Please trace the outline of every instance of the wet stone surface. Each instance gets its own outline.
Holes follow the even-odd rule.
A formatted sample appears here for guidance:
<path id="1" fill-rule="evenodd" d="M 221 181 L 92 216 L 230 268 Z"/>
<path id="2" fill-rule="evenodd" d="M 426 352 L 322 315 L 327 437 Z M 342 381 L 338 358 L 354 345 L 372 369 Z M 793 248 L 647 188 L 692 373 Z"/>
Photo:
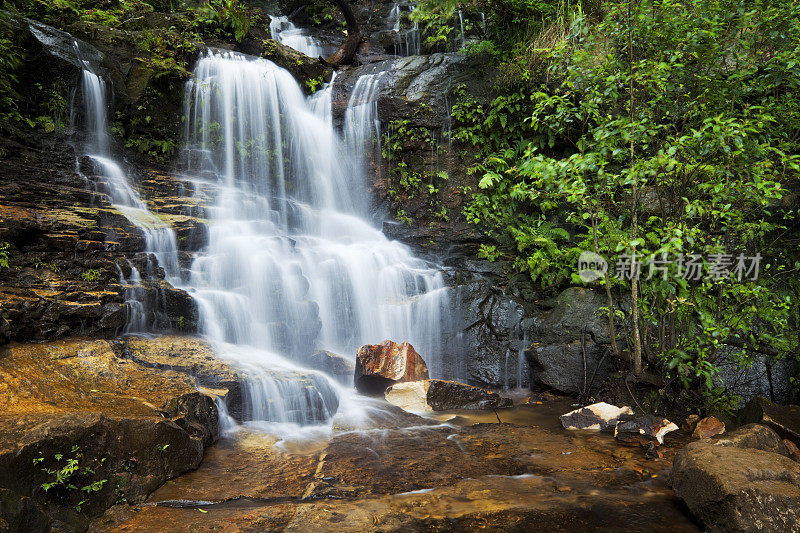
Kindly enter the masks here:
<path id="1" fill-rule="evenodd" d="M 233 433 L 208 450 L 201 468 L 167 483 L 140 506 L 116 506 L 92 524 L 93 531 L 325 531 L 475 530 L 527 530 L 624 529 L 628 531 L 697 531 L 698 527 L 684 515 L 666 481 L 673 457 L 689 436 L 672 434 L 666 437 L 661 460 L 647 460 L 643 448 L 621 447 L 609 435 L 587 432 L 568 432 L 561 427 L 557 416 L 570 408 L 569 402 L 556 401 L 500 411 L 500 424 L 494 412 L 463 411 L 438 414 L 433 426 L 419 426 L 411 418 L 405 421 L 409 428 L 365 429 L 284 441 L 247 428 Z"/>

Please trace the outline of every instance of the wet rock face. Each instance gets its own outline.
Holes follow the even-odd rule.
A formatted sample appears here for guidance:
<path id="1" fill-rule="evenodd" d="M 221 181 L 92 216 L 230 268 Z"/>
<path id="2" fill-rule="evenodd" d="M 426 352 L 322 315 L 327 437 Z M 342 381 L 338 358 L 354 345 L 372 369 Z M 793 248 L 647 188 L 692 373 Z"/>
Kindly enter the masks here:
<path id="1" fill-rule="evenodd" d="M 588 393 L 591 387 L 595 387 L 605 380 L 611 370 L 612 357 L 606 354 L 610 340 L 608 321 L 599 309 L 609 305 L 604 295 L 589 289 L 570 287 L 551 302 L 551 309 L 526 320 L 525 325 L 529 338 L 533 341 L 526 353 L 531 367 L 532 379 L 540 385 L 565 393 Z"/>
<path id="2" fill-rule="evenodd" d="M 374 395 L 382 394 L 388 386 L 394 383 L 401 382 L 424 380 L 429 378 L 427 366 L 422 358 L 409 343 L 396 343 L 388 340 L 378 345 L 365 345 L 358 349 L 354 378 L 356 389 L 363 394 Z"/>
<path id="3" fill-rule="evenodd" d="M 37 131 L 0 139 L 0 151 L 5 155 L 0 170 L 0 242 L 8 243 L 9 267 L 0 269 L 0 344 L 12 341 L 45 340 L 80 334 L 107 338 L 122 333 L 128 321 L 129 309 L 120 275 L 127 276 L 135 266 L 144 278 L 140 293 L 148 313 L 145 322 L 156 329 L 192 332 L 197 330 L 197 308 L 187 293 L 167 285 L 161 268 L 150 268 L 142 232 L 110 204 L 104 190 L 104 181 L 89 158 L 79 160 L 80 174 L 76 173 L 76 154 L 73 146 L 82 143 L 82 118 L 78 109 L 76 132 L 67 127 L 49 134 Z M 66 33 L 34 22 L 18 19 L 20 38 L 29 52 L 20 82 L 25 87 L 44 87 L 43 91 L 54 91 L 68 102 L 72 101 L 72 93 L 80 84 L 82 65 L 76 55 L 76 46 L 82 56 L 99 63 L 105 57 L 94 47 Z M 191 261 L 189 255 L 203 246 L 207 236 L 206 226 L 200 218 L 203 211 L 195 199 L 178 201 L 185 191 L 185 182 L 165 174 L 143 172 L 144 176 L 134 173 L 132 179 L 151 206 L 177 233 L 182 265 L 186 267 Z"/>
<path id="4" fill-rule="evenodd" d="M 149 368 L 123 357 L 119 346 L 109 341 L 68 340 L 44 344 L 10 346 L 0 352 L 0 390 L 4 399 L 3 412 L 0 418 L 0 517 L 10 523 L 37 525 L 55 519 L 70 529 L 85 530 L 88 517 L 98 515 L 120 498 L 137 503 L 167 480 L 198 466 L 205 450 L 218 436 L 218 413 L 212 398 L 197 391 L 194 378 L 179 372 Z M 53 481 L 51 472 L 63 467 L 67 458 L 78 460 L 79 470 L 68 481 L 78 487 L 104 480 L 99 490 L 88 493 L 60 484 L 45 493 L 40 486 Z M 86 500 L 78 513 L 76 506 L 80 500 Z"/>
<path id="5" fill-rule="evenodd" d="M 719 368 L 718 380 L 731 394 L 740 397 L 739 408 L 744 407 L 751 398 L 763 397 L 779 403 L 786 403 L 792 399 L 792 378 L 796 376 L 798 371 L 798 363 L 790 358 L 775 361 L 766 355 L 755 353 L 747 353 L 747 358 L 752 361 L 752 365 L 746 368 L 741 368 L 740 363 L 745 354 L 740 348 L 728 346 L 722 346 L 719 351 L 715 363 Z"/>
<path id="6" fill-rule="evenodd" d="M 670 482 L 677 496 L 685 501 L 690 510 L 711 531 L 794 531 L 800 527 L 800 465 L 783 455 L 773 452 L 782 444 L 778 435 L 768 428 L 753 424 L 733 432 L 725 438 L 705 440 L 689 444 L 675 456 Z"/>
<path id="7" fill-rule="evenodd" d="M 313 82 L 315 88 L 320 88 L 323 81 L 328 81 L 331 77 L 333 71 L 318 58 L 312 58 L 288 46 L 284 45 L 273 39 L 269 39 L 261 42 L 259 53 L 253 54 L 269 60 L 288 71 L 297 79 L 303 90 L 310 94 Z"/>
<path id="8" fill-rule="evenodd" d="M 464 380 L 473 385 L 490 388 L 523 387 L 529 385 L 528 361 L 520 357 L 526 344 L 521 326 L 523 310 L 512 297 L 505 295 L 488 279 L 479 274 L 471 274 L 473 280 L 455 286 L 451 292 L 451 316 L 456 318 L 455 330 L 459 333 L 455 339 L 445 339 L 445 344 L 452 352 L 445 362 L 444 376 L 453 379 Z"/>

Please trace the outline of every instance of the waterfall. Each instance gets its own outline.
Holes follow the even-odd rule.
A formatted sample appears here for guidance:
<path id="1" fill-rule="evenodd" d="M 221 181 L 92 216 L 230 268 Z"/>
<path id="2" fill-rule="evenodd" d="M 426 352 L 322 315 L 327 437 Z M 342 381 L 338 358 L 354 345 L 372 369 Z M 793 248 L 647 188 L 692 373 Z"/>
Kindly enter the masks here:
<path id="1" fill-rule="evenodd" d="M 305 32 L 305 30 L 298 28 L 285 16 L 270 16 L 270 31 L 272 38 L 283 44 L 292 48 L 310 57 L 315 58 L 326 55 L 324 49 L 316 43 L 314 39 Z"/>
<path id="2" fill-rule="evenodd" d="M 220 355 L 251 371 L 248 417 L 252 420 L 305 423 L 328 418 L 340 389 L 324 375 L 303 369 L 308 357 L 319 348 L 353 357 L 359 346 L 388 339 L 411 342 L 428 362 L 433 375 L 440 371 L 442 358 L 441 325 L 443 310 L 447 308 L 447 293 L 440 270 L 413 256 L 406 246 L 388 239 L 367 221 L 369 210 L 365 174 L 359 163 L 364 143 L 377 134 L 374 107 L 376 80 L 359 80 L 361 96 L 348 105 L 346 143 L 331 127 L 329 92 L 306 100 L 293 76 L 271 62 L 230 52 L 210 52 L 199 60 L 186 90 L 187 172 L 199 179 L 209 179 L 217 188 L 210 224 L 210 238 L 206 251 L 194 260 L 187 289 L 198 302 L 202 332 L 217 343 Z"/>
<path id="3" fill-rule="evenodd" d="M 414 21 L 412 28 L 402 31 L 402 11 L 400 3 L 394 3 L 386 20 L 387 29 L 396 32 L 395 55 L 402 55 L 406 56 L 413 55 L 419 55 L 421 52 L 421 32 L 418 21 Z M 412 4 L 408 9 L 412 14 L 416 7 Z"/>
<path id="4" fill-rule="evenodd" d="M 460 25 L 461 47 L 463 49 L 466 45 L 466 39 L 464 22 L 463 13 L 459 8 L 458 12 L 458 16 Z"/>
<path id="5" fill-rule="evenodd" d="M 333 128 L 332 100 L 333 88 L 337 73 L 334 72 L 329 82 L 309 98 L 309 107 L 312 113 L 324 120 L 328 127 Z"/>
<path id="6" fill-rule="evenodd" d="M 345 111 L 344 124 L 344 138 L 350 153 L 357 157 L 363 162 L 366 154 L 372 151 L 380 153 L 380 123 L 377 111 L 377 99 L 386 71 L 363 75 L 358 78 L 354 86 Z"/>
<path id="7" fill-rule="evenodd" d="M 157 216 L 148 210 L 146 205 L 132 185 L 121 165 L 112 155 L 112 139 L 108 125 L 107 115 L 106 84 L 89 60 L 83 59 L 76 41 L 75 49 L 84 66 L 82 73 L 81 92 L 87 139 L 82 153 L 89 159 L 95 187 L 107 196 L 112 206 L 140 230 L 144 237 L 148 273 L 155 272 L 157 266 L 163 267 L 167 281 L 174 284 L 180 281 L 180 271 L 177 252 L 177 241 L 174 231 Z M 145 331 L 148 311 L 145 307 L 146 292 L 141 286 L 141 278 L 137 269 L 131 265 L 131 274 L 127 279 L 120 273 L 122 283 L 126 286 L 126 298 L 128 302 L 129 318 L 126 332 Z M 77 167 L 81 170 L 80 162 Z"/>
<path id="8" fill-rule="evenodd" d="M 401 17 L 400 3 L 394 3 L 392 8 L 387 19 L 387 28 L 397 33 L 401 32 L 400 31 L 401 23 L 400 21 Z"/>

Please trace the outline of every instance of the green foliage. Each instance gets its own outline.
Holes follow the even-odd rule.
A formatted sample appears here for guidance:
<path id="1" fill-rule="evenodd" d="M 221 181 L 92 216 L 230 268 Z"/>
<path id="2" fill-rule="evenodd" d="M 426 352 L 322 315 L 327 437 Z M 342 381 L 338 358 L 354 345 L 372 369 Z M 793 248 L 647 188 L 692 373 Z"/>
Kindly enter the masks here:
<path id="1" fill-rule="evenodd" d="M 756 350 L 784 358 L 798 347 L 790 328 L 799 298 L 797 212 L 782 203 L 788 192 L 800 188 L 800 120 L 796 111 L 800 100 L 800 74 L 797 44 L 800 40 L 800 6 L 787 3 L 701 0 L 689 11 L 673 0 L 636 0 L 632 4 L 608 2 L 604 21 L 594 27 L 586 16 L 577 18 L 566 38 L 546 53 L 550 83 L 539 88 L 519 87 L 495 99 L 487 108 L 461 90 L 452 112 L 458 126 L 453 137 L 480 150 L 474 172 L 483 177 L 465 214 L 470 221 L 484 226 L 497 243 L 480 251 L 487 259 L 509 254 L 517 268 L 545 287 L 553 289 L 581 281 L 574 274 L 578 253 L 595 249 L 609 259 L 635 249 L 642 261 L 639 310 L 644 353 L 652 368 L 660 368 L 668 382 L 703 392 L 707 407 L 724 410 L 732 404 L 718 384 L 716 360 L 731 353 L 746 367 Z M 665 277 L 645 278 L 658 258 L 739 253 L 764 256 L 758 281 L 724 276 L 688 281 L 679 275 L 675 264 Z M 630 288 L 630 280 L 609 280 L 620 294 Z M 633 328 L 627 316 L 624 322 L 628 335 Z M 633 210 L 637 210 L 638 222 L 633 226 Z"/>
<path id="2" fill-rule="evenodd" d="M 59 269 L 58 265 L 54 263 L 50 263 L 42 261 L 41 258 L 34 258 L 34 269 L 39 270 L 48 270 L 52 272 L 57 273 Z"/>
<path id="3" fill-rule="evenodd" d="M 0 268 L 9 268 L 9 252 L 10 244 L 7 242 L 0 242 Z"/>
<path id="4" fill-rule="evenodd" d="M 6 13 L 0 10 L 0 121 L 16 121 L 21 118 L 17 104 L 19 96 L 16 89 L 18 69 L 22 66 L 24 58 L 24 52 L 15 42 L 14 29 Z"/>
<path id="5" fill-rule="evenodd" d="M 102 269 L 90 269 L 81 273 L 81 279 L 88 282 L 94 282 L 99 281 L 102 277 L 102 273 L 103 273 Z"/>
<path id="6" fill-rule="evenodd" d="M 193 26 L 200 34 L 208 36 L 233 38 L 240 43 L 253 24 L 258 23 L 258 17 L 251 16 L 245 3 L 240 0 L 209 0 L 191 11 L 193 18 Z"/>
<path id="7" fill-rule="evenodd" d="M 439 196 L 439 191 L 442 184 L 449 179 L 448 173 L 437 169 L 435 161 L 440 149 L 432 133 L 428 128 L 416 125 L 410 119 L 392 120 L 383 137 L 382 154 L 390 168 L 390 185 L 386 191 L 394 203 L 421 197 L 425 198 L 425 210 L 433 220 L 448 221 L 449 215 L 446 207 L 442 205 Z M 428 156 L 432 156 L 433 162 L 428 161 Z"/>
<path id="8" fill-rule="evenodd" d="M 56 27 L 63 27 L 80 22 L 111 27 L 119 27 L 131 20 L 139 18 L 145 13 L 153 11 L 153 7 L 144 1 L 138 0 L 117 0 L 113 2 L 104 3 L 93 0 L 18 0 L 17 5 L 19 11 L 28 17 Z"/>
<path id="9" fill-rule="evenodd" d="M 106 479 L 96 479 L 96 471 L 88 465 L 94 463 L 95 468 L 105 463 L 105 458 L 91 462 L 85 459 L 78 446 L 72 446 L 69 454 L 55 453 L 50 461 L 43 454 L 33 460 L 33 465 L 41 465 L 41 471 L 46 474 L 46 479 L 39 487 L 60 503 L 70 503 L 75 505 L 76 509 L 79 513 L 88 501 L 88 496 L 101 490 L 107 481 Z"/>

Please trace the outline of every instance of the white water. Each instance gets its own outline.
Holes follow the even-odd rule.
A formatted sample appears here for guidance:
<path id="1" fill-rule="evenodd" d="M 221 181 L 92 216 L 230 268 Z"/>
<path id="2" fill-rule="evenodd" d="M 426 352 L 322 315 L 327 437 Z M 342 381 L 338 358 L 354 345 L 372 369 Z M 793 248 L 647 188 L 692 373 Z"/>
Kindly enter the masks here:
<path id="1" fill-rule="evenodd" d="M 461 47 L 463 49 L 466 45 L 466 38 L 465 31 L 463 13 L 459 8 L 458 13 L 459 21 L 460 25 Z"/>
<path id="2" fill-rule="evenodd" d="M 411 254 L 406 246 L 389 240 L 366 220 L 369 213 L 365 176 L 360 164 L 363 148 L 378 141 L 371 82 L 359 80 L 359 94 L 347 111 L 345 143 L 331 126 L 329 88 L 307 102 L 292 75 L 268 61 L 220 51 L 200 58 L 186 92 L 188 173 L 217 185 L 216 201 L 210 211 L 210 240 L 206 250 L 194 261 L 186 288 L 199 304 L 202 332 L 216 342 L 220 354 L 251 372 L 247 419 L 302 424 L 331 419 L 338 395 L 339 411 L 354 404 L 328 376 L 303 369 L 307 357 L 320 348 L 353 358 L 359 346 L 388 339 L 411 342 L 436 374 L 442 365 L 441 324 L 448 294 L 439 271 Z"/>
<path id="3" fill-rule="evenodd" d="M 377 73 L 363 75 L 358 78 L 351 93 L 345 113 L 343 132 L 348 151 L 363 165 L 369 152 L 380 153 L 380 123 L 377 110 L 377 100 L 386 72 L 382 71 Z"/>
<path id="4" fill-rule="evenodd" d="M 314 39 L 305 32 L 305 30 L 298 28 L 285 16 L 270 16 L 270 31 L 272 38 L 283 44 L 292 48 L 310 57 L 315 58 L 326 55 L 324 49 L 316 43 Z"/>
<path id="5" fill-rule="evenodd" d="M 387 19 L 387 28 L 397 33 L 401 32 L 400 31 L 401 23 L 401 11 L 399 3 L 394 3 L 392 8 Z"/>
<path id="6" fill-rule="evenodd" d="M 412 27 L 402 31 L 402 9 L 400 3 L 394 3 L 386 20 L 387 24 L 387 29 L 394 31 L 397 35 L 397 40 L 395 46 L 395 55 L 401 55 L 405 56 L 414 55 L 419 55 L 421 52 L 421 32 L 418 21 L 414 21 Z M 408 7 L 411 13 L 417 8 L 413 4 Z"/>
<path id="7" fill-rule="evenodd" d="M 107 119 L 106 84 L 89 61 L 82 60 L 84 65 L 81 88 L 83 108 L 88 139 L 84 147 L 84 154 L 92 161 L 93 184 L 107 196 L 111 205 L 141 231 L 145 239 L 146 267 L 150 274 L 159 266 L 163 268 L 167 281 L 174 284 L 180 282 L 180 272 L 177 253 L 177 241 L 174 231 L 158 217 L 149 211 L 138 193 L 132 186 L 120 163 L 113 158 L 111 151 L 112 140 Z M 120 273 L 121 280 L 126 286 L 126 299 L 128 304 L 129 316 L 126 332 L 139 332 L 145 330 L 148 311 L 145 306 L 146 291 L 140 286 L 141 278 L 138 270 L 131 265 L 131 274 L 127 279 Z M 81 56 L 76 42 L 76 55 Z"/>

